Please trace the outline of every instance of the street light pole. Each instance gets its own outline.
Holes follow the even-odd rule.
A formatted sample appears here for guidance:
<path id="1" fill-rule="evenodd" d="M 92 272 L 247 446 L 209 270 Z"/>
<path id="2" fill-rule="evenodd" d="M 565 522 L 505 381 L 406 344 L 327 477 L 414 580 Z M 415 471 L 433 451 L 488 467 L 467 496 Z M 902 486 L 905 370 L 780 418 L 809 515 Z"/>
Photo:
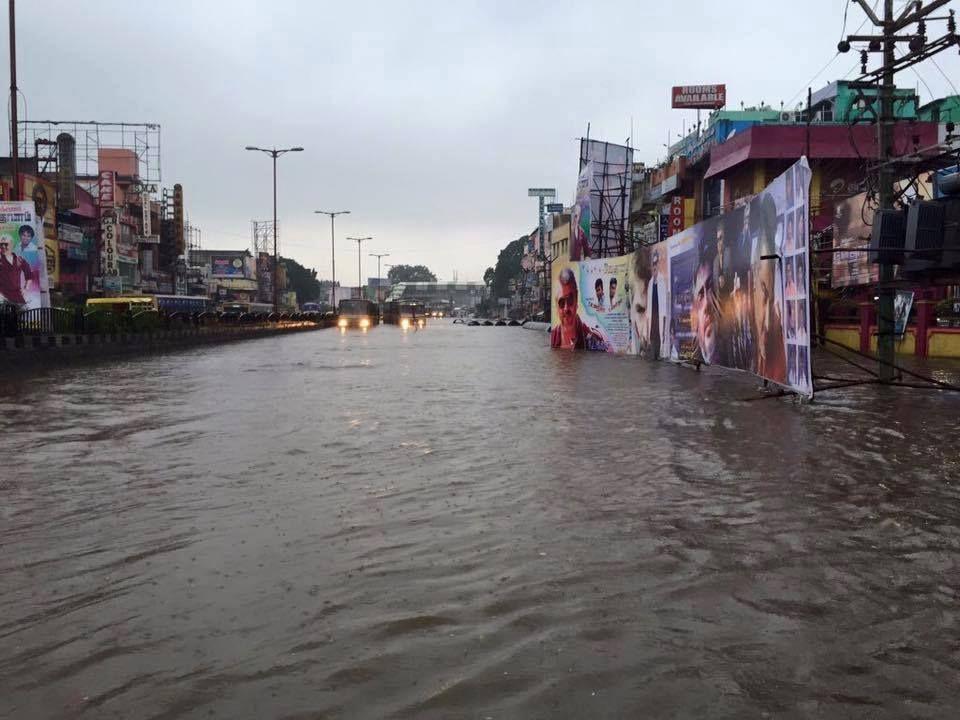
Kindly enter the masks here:
<path id="1" fill-rule="evenodd" d="M 384 253 L 380 254 L 376 253 L 370 253 L 369 256 L 377 257 L 378 261 L 377 278 L 377 303 L 381 302 L 380 294 L 381 282 L 381 259 L 384 257 L 388 257 L 390 253 Z"/>
<path id="2" fill-rule="evenodd" d="M 351 237 L 346 239 L 356 241 L 358 245 L 358 293 L 362 299 L 362 295 L 363 297 L 362 288 L 361 246 L 362 242 L 372 240 L 371 236 L 359 238 L 357 237 Z"/>
<path id="3" fill-rule="evenodd" d="M 350 210 L 336 211 L 330 211 L 316 210 L 315 214 L 324 214 L 329 216 L 331 221 L 331 305 L 336 311 L 335 255 L 335 236 L 334 223 L 336 215 L 346 214 L 350 214 Z"/>
<path id="4" fill-rule="evenodd" d="M 249 151 L 259 151 L 271 156 L 273 161 L 273 246 L 273 270 L 272 274 L 273 296 L 273 311 L 277 314 L 279 307 L 278 266 L 277 207 L 277 184 L 276 161 L 279 156 L 288 152 L 303 152 L 303 147 L 296 147 L 281 149 L 274 148 L 270 149 L 266 149 L 254 146 L 246 146 L 245 149 Z"/>

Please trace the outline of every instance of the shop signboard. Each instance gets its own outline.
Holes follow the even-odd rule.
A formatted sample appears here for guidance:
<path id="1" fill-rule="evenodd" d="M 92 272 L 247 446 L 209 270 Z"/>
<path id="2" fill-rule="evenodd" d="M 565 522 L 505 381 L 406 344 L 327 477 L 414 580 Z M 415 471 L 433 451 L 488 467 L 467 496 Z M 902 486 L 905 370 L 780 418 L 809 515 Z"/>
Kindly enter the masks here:
<path id="1" fill-rule="evenodd" d="M 718 109 L 726 106 L 726 84 L 714 84 L 712 85 L 698 85 L 676 86 L 672 87 L 672 109 Z"/>
<path id="2" fill-rule="evenodd" d="M 99 207 L 101 215 L 111 212 L 115 207 L 115 199 L 116 173 L 112 171 L 101 171 L 99 174 Z"/>
<path id="3" fill-rule="evenodd" d="M 101 260 L 102 276 L 107 277 L 119 276 L 119 271 L 117 253 L 117 244 L 118 238 L 117 225 L 114 219 L 109 217 L 102 220 L 101 227 L 101 236 L 102 240 L 101 249 Z"/>

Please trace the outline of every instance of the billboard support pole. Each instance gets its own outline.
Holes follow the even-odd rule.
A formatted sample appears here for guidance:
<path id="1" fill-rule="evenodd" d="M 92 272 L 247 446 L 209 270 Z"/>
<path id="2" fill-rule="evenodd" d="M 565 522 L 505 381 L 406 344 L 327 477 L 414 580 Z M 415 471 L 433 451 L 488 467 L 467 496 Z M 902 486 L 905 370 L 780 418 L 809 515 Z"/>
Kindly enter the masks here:
<path id="1" fill-rule="evenodd" d="M 9 0 L 9 41 L 10 63 L 10 91 L 11 113 L 11 159 L 13 188 L 11 194 L 11 199 L 15 201 L 20 200 L 19 171 L 19 151 L 18 128 L 17 99 L 16 56 L 15 11 L 15 0 Z"/>

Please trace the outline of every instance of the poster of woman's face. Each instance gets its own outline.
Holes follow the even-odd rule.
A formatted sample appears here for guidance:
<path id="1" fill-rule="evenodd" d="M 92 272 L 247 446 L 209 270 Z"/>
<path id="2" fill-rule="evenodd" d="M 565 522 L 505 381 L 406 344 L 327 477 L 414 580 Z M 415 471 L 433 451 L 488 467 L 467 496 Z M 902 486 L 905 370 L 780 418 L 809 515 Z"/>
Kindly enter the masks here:
<path id="1" fill-rule="evenodd" d="M 795 196 L 794 193 L 794 172 L 792 168 L 785 173 L 785 199 L 789 206 L 793 204 Z"/>
<path id="2" fill-rule="evenodd" d="M 798 300 L 797 303 L 796 315 L 797 321 L 797 334 L 798 338 L 803 339 L 807 337 L 807 302 L 804 300 Z"/>
<path id="3" fill-rule="evenodd" d="M 792 340 L 796 338 L 795 301 L 788 301 L 785 303 L 787 312 L 786 325 L 787 339 Z"/>

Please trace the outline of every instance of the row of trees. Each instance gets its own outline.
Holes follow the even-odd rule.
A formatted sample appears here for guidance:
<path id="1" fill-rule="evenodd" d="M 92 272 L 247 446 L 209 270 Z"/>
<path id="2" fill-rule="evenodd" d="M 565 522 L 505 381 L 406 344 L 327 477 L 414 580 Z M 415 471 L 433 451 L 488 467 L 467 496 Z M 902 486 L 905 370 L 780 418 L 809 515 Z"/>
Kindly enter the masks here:
<path id="1" fill-rule="evenodd" d="M 315 269 L 305 267 L 294 259 L 281 257 L 280 261 L 285 264 L 286 268 L 289 288 L 297 292 L 298 302 L 326 302 L 328 298 L 321 298 L 321 286 Z M 408 282 L 437 282 L 437 276 L 424 265 L 409 265 L 399 264 L 393 266 L 388 273 L 388 278 L 391 283 Z"/>

